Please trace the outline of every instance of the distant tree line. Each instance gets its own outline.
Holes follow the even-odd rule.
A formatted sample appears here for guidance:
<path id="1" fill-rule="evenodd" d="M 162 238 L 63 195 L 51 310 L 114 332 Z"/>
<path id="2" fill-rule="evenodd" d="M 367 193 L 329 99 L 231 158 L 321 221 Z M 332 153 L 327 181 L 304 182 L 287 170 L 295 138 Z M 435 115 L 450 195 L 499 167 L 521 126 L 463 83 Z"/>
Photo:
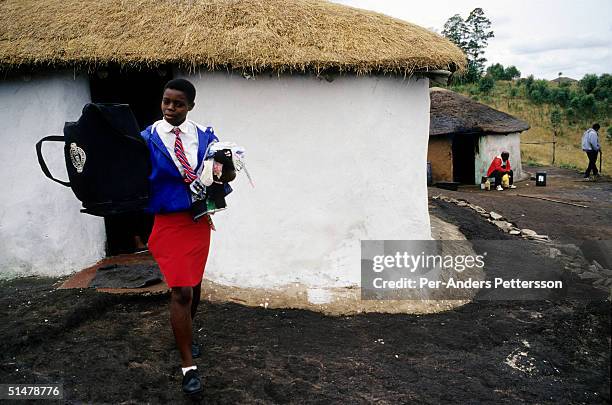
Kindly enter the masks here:
<path id="1" fill-rule="evenodd" d="M 567 82 L 552 83 L 546 80 L 537 80 L 531 75 L 518 81 L 518 84 L 524 88 L 524 96 L 536 104 L 547 103 L 562 109 L 566 119 L 570 122 L 575 122 L 577 118 L 598 117 L 608 117 L 612 109 L 612 75 L 608 74 L 597 75 L 593 74 L 587 74 L 578 82 L 578 86 L 572 86 Z"/>
<path id="2" fill-rule="evenodd" d="M 512 80 L 520 78 L 521 72 L 514 66 L 510 66 L 505 68 L 502 64 L 497 63 L 488 67 L 485 74 L 491 76 L 495 80 Z"/>
<path id="3" fill-rule="evenodd" d="M 515 81 L 516 85 L 511 87 L 507 96 L 516 97 L 521 93 L 527 99 L 536 104 L 549 104 L 554 107 L 550 118 L 553 126 L 559 125 L 563 118 L 573 124 L 579 119 L 600 119 L 608 120 L 612 112 L 612 75 L 608 74 L 597 75 L 588 73 L 579 81 L 577 86 L 561 80 L 554 84 L 546 80 L 537 80 L 531 75 L 520 80 L 521 72 L 514 66 L 505 67 L 498 62 L 485 69 L 487 59 L 483 57 L 489 39 L 494 37 L 491 22 L 486 16 L 482 8 L 474 8 L 465 20 L 458 14 L 448 18 L 441 33 L 465 52 L 468 62 L 467 71 L 460 75 L 453 75 L 451 86 L 468 86 L 470 94 L 489 94 L 495 87 L 496 81 Z"/>

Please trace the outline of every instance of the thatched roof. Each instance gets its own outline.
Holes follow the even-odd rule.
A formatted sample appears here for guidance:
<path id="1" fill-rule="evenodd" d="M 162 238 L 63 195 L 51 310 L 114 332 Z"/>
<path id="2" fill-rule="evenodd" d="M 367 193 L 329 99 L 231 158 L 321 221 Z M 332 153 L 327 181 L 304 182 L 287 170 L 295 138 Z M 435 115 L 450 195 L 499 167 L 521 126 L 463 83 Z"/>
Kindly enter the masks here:
<path id="1" fill-rule="evenodd" d="M 449 90 L 434 87 L 430 89 L 431 102 L 430 113 L 430 136 L 440 135 L 473 133 L 506 134 L 525 131 L 530 128 L 528 123 L 513 116 L 477 102 L 467 97 Z"/>
<path id="2" fill-rule="evenodd" d="M 189 68 L 291 71 L 320 71 L 330 69 L 360 73 L 385 72 L 409 74 L 417 70 L 462 70 L 465 66 L 465 57 L 459 49 L 441 36 L 413 24 L 376 13 L 318 0 L 20 0 L 0 0 L 0 67 L 8 69 L 20 66 L 97 66 L 112 63 L 131 66 L 153 66 L 165 63 L 174 63 Z"/>

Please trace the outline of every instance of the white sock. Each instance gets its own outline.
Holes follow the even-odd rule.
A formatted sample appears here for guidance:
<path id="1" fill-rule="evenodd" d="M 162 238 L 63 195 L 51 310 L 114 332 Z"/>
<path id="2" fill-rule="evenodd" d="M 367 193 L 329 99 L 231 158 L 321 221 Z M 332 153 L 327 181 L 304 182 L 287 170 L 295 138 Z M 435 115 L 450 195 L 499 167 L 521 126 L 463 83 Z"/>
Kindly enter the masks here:
<path id="1" fill-rule="evenodd" d="M 193 365 L 195 366 L 186 367 L 182 367 L 182 372 L 184 376 L 187 372 L 188 371 L 193 369 L 196 370 L 197 368 L 197 366 Z"/>

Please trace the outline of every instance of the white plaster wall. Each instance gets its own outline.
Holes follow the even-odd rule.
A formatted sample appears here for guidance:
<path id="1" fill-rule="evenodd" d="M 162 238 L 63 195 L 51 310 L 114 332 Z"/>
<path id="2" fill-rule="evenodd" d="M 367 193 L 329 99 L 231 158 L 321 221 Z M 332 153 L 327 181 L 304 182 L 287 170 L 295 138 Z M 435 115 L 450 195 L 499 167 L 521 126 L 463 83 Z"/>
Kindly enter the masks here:
<path id="1" fill-rule="evenodd" d="M 0 277 L 28 274 L 60 275 L 75 271 L 93 263 L 104 255 L 105 237 L 103 220 L 79 212 L 81 205 L 70 189 L 51 181 L 43 175 L 36 158 L 35 145 L 40 138 L 50 134 L 61 134 L 64 122 L 78 119 L 83 105 L 90 100 L 88 81 L 86 75 L 75 77 L 73 72 L 58 72 L 50 74 L 44 74 L 0 80 L 0 142 L 0 182 L 2 189 L 2 198 L 0 202 Z M 59 143 L 47 144 L 43 151 L 51 171 L 56 177 L 67 179 L 63 153 L 63 145 Z"/>
<path id="2" fill-rule="evenodd" d="M 427 239 L 431 238 L 427 201 L 426 178 L 426 158 L 429 127 L 429 100 L 428 81 L 390 77 L 337 77 L 331 82 L 311 76 L 279 76 L 261 75 L 248 80 L 239 75 L 219 72 L 189 75 L 197 89 L 196 106 L 189 117 L 202 124 L 213 126 L 221 140 L 233 141 L 247 148 L 247 165 L 257 186 L 253 190 L 243 174 L 233 183 L 234 193 L 228 197 L 228 210 L 213 216 L 218 230 L 213 234 L 212 251 L 205 275 L 214 281 L 226 284 L 253 287 L 272 287 L 298 281 L 311 286 L 340 286 L 360 284 L 360 239 Z"/>
<path id="3" fill-rule="evenodd" d="M 508 151 L 510 155 L 509 158 L 515 181 L 522 178 L 522 169 L 520 147 L 520 133 L 513 133 L 506 135 L 491 135 L 481 136 L 478 141 L 478 152 L 475 157 L 475 184 L 480 184 L 482 176 L 485 176 L 493 158 L 500 155 L 504 151 Z"/>

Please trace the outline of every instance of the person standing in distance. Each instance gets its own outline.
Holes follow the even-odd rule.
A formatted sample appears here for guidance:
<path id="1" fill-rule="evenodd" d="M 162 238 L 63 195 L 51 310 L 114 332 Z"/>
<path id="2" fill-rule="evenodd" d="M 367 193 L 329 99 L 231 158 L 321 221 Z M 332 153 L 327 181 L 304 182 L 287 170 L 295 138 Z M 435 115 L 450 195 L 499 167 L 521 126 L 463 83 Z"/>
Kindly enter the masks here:
<path id="1" fill-rule="evenodd" d="M 582 148 L 584 152 L 586 152 L 588 159 L 588 165 L 586 170 L 584 174 L 584 179 L 587 180 L 590 178 L 591 171 L 595 177 L 599 177 L 599 173 L 596 165 L 597 159 L 598 154 L 601 153 L 601 147 L 599 142 L 598 133 L 597 131 L 600 129 L 600 125 L 596 123 L 590 128 L 584 132 L 582 139 Z"/>

